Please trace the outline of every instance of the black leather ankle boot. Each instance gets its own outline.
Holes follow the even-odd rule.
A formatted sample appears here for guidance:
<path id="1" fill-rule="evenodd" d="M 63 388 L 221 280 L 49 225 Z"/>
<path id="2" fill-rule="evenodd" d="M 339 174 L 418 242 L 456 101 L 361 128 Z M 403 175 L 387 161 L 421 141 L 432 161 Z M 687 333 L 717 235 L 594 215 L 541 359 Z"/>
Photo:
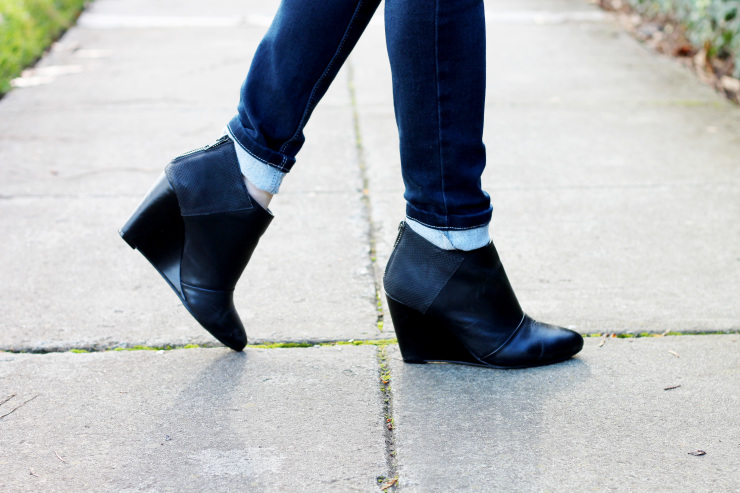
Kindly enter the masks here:
<path id="1" fill-rule="evenodd" d="M 570 358 L 582 349 L 583 339 L 579 334 L 570 330 L 538 322 L 527 316 L 521 309 L 493 244 L 471 251 L 443 250 L 427 241 L 402 222 L 397 240 L 387 266 L 384 278 L 385 291 L 403 360 L 410 363 L 450 362 L 501 368 L 523 368 L 550 364 Z"/>
<path id="2" fill-rule="evenodd" d="M 133 248 L 138 249 L 163 276 L 195 319 L 218 340 L 238 352 L 247 345 L 245 329 L 233 304 L 233 291 L 260 238 L 272 220 L 272 214 L 253 201 L 247 192 L 232 142 L 226 135 L 213 144 L 190 152 L 173 160 L 137 209 L 120 231 L 122 238 Z"/>

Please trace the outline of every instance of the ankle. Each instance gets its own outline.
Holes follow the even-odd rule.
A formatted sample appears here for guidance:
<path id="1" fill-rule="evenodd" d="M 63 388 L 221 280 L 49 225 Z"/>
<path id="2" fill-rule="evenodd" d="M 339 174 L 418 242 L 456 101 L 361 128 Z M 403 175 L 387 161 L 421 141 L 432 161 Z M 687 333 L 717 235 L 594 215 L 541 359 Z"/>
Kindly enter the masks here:
<path id="1" fill-rule="evenodd" d="M 488 224 L 475 228 L 464 230 L 443 230 L 435 229 L 420 223 L 413 219 L 406 217 L 406 224 L 415 232 L 427 241 L 444 250 L 455 250 L 470 251 L 486 246 L 490 241 Z"/>
<path id="2" fill-rule="evenodd" d="M 228 135 L 232 141 L 241 172 L 247 185 L 249 193 L 256 199 L 259 204 L 266 208 L 266 204 L 270 202 L 272 195 L 277 194 L 283 179 L 287 173 L 258 159 L 246 151 L 244 147 L 236 141 L 227 124 L 221 135 Z"/>
<path id="3" fill-rule="evenodd" d="M 251 198 L 255 200 L 263 209 L 267 209 L 274 195 L 258 188 L 253 184 L 245 177 L 243 177 L 249 194 Z"/>

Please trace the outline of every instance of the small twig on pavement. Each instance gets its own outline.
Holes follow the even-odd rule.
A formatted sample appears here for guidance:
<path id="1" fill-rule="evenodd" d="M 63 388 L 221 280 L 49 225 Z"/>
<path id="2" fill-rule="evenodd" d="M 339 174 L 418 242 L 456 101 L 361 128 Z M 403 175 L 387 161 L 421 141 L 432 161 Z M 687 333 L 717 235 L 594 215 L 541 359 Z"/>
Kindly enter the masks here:
<path id="1" fill-rule="evenodd" d="M 58 459 L 64 463 L 67 463 L 67 461 L 60 457 L 60 456 L 55 450 L 54 453 Z"/>
<path id="2" fill-rule="evenodd" d="M 41 394 L 37 394 L 37 395 L 25 401 L 10 411 L 2 415 L 0 415 L 0 419 L 2 419 L 7 416 L 11 414 L 24 405 L 38 397 Z"/>
<path id="3" fill-rule="evenodd" d="M 668 352 L 673 355 L 677 358 L 679 358 L 679 356 L 677 352 L 670 350 Z"/>
<path id="4" fill-rule="evenodd" d="M 29 467 L 30 473 L 30 475 L 37 477 L 41 477 L 38 475 L 37 475 L 33 469 Z"/>
<path id="5" fill-rule="evenodd" d="M 5 398 L 5 399 L 0 402 L 0 406 L 1 406 L 13 398 L 18 394 L 14 393 Z"/>
<path id="6" fill-rule="evenodd" d="M 702 450 L 697 450 L 687 453 L 690 455 L 697 456 L 701 456 L 706 455 L 706 452 Z"/>
<path id="7" fill-rule="evenodd" d="M 679 385 L 671 386 L 664 388 L 665 391 L 675 389 L 681 387 L 680 383 Z"/>
<path id="8" fill-rule="evenodd" d="M 380 489 L 384 491 L 388 489 L 396 484 L 398 480 L 398 478 L 394 478 L 390 480 Z"/>

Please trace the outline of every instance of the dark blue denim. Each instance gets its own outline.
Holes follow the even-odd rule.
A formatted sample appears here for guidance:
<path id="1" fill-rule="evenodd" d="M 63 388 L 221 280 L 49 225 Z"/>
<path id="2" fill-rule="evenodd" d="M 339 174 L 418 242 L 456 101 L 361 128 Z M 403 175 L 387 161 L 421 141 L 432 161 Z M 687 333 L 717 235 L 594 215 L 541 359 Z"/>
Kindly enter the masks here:
<path id="1" fill-rule="evenodd" d="M 485 89 L 485 22 L 483 0 L 386 0 L 385 11 L 386 38 L 393 79 L 394 105 L 400 140 L 400 151 L 408 217 L 433 228 L 444 230 L 465 230 L 487 225 L 491 217 L 490 197 L 481 188 L 481 175 L 485 166 L 485 148 L 482 141 Z M 314 108 L 326 91 L 372 17 L 381 0 L 283 0 L 271 26 L 256 51 L 248 76 L 242 86 L 238 115 L 228 124 L 233 136 L 253 157 L 284 172 L 289 172 L 304 141 L 303 130 Z"/>

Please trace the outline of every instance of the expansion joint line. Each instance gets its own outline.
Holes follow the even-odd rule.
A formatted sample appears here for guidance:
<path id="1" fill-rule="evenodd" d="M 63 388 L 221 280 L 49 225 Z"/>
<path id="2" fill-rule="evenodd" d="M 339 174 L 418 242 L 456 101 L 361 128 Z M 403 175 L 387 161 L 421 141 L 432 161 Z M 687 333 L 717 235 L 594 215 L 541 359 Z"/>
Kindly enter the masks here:
<path id="1" fill-rule="evenodd" d="M 93 344 L 74 347 L 67 345 L 42 348 L 12 347 L 0 347 L 0 353 L 27 354 L 38 354 L 61 353 L 67 352 L 76 353 L 114 352 L 123 351 L 166 351 L 188 349 L 224 349 L 224 345 L 214 342 L 203 344 L 184 344 L 157 346 L 122 344 L 98 345 Z M 389 339 L 370 339 L 314 340 L 292 341 L 264 341 L 247 345 L 245 349 L 281 349 L 304 348 L 332 346 L 385 346 L 398 343 L 396 338 Z"/>
<path id="2" fill-rule="evenodd" d="M 381 404 L 385 438 L 387 475 L 376 478 L 382 491 L 395 491 L 398 485 L 398 474 L 395 437 L 395 424 L 393 410 L 393 401 L 391 387 L 391 370 L 387 355 L 387 345 L 382 345 L 377 347 L 377 355 L 379 371 Z"/>
<path id="3" fill-rule="evenodd" d="M 351 59 L 346 62 L 348 74 L 348 89 L 350 94 L 353 117 L 353 125 L 355 136 L 356 152 L 362 185 L 362 198 L 368 225 L 368 252 L 373 278 L 375 291 L 376 323 L 378 330 L 382 332 L 384 324 L 384 314 L 381 299 L 381 284 L 382 273 L 378 265 L 376 251 L 377 228 L 373 218 L 373 213 L 369 193 L 369 181 L 364 146 L 360 127 L 359 110 L 355 86 L 354 69 Z"/>
<path id="4" fill-rule="evenodd" d="M 76 353 L 87 353 L 117 351 L 164 351 L 186 349 L 224 348 L 220 343 L 213 341 L 207 343 L 195 344 L 191 343 L 183 344 L 171 344 L 159 346 L 151 346 L 128 343 L 93 343 L 80 345 L 62 344 L 44 347 L 0 345 L 0 353 L 31 354 L 41 354 L 71 352 Z M 386 339 L 339 339 L 333 340 L 321 339 L 259 341 L 248 345 L 245 348 L 274 349 L 304 348 L 322 346 L 360 345 L 385 346 L 398 343 L 396 338 L 388 338 Z M 613 339 L 617 340 L 627 338 L 632 339 L 670 337 L 691 337 L 736 334 L 740 334 L 740 329 L 697 332 L 687 332 L 667 331 L 659 333 L 582 333 L 583 337 L 592 338 Z"/>
<path id="5" fill-rule="evenodd" d="M 369 193 L 369 180 L 365 153 L 360 124 L 359 109 L 355 85 L 354 68 L 350 58 L 345 65 L 348 71 L 348 88 L 351 100 L 357 159 L 362 183 L 362 198 L 368 223 L 369 261 L 372 269 L 375 292 L 376 324 L 379 331 L 383 331 L 384 315 L 381 299 L 381 283 L 382 273 L 376 259 L 377 229 L 373 219 L 373 213 Z M 378 484 L 381 491 L 395 491 L 398 480 L 395 443 L 392 398 L 390 383 L 391 379 L 390 369 L 386 354 L 387 344 L 379 344 L 377 348 L 377 355 L 379 371 L 381 404 L 386 450 L 386 461 L 387 471 L 386 475 L 377 477 Z"/>

